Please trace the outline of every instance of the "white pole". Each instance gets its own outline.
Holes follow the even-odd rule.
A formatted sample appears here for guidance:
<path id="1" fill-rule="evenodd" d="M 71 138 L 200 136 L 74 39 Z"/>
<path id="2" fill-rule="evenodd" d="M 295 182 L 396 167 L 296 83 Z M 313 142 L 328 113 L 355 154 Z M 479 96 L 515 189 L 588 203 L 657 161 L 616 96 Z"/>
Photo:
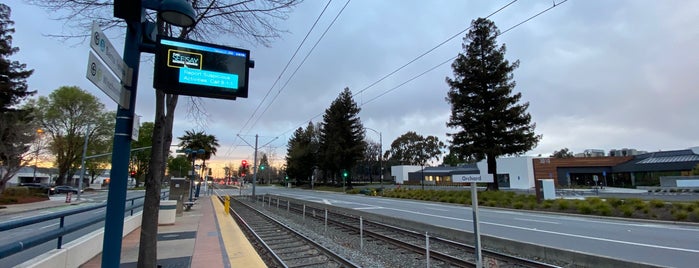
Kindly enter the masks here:
<path id="1" fill-rule="evenodd" d="M 426 244 L 426 267 L 429 268 L 430 266 L 430 254 L 429 237 L 428 232 L 425 232 Z"/>
<path id="2" fill-rule="evenodd" d="M 363 219 L 364 218 L 360 217 L 360 249 L 363 250 Z"/>
<path id="3" fill-rule="evenodd" d="M 478 217 L 478 207 L 477 188 L 475 182 L 471 182 L 471 190 L 472 206 L 473 222 L 474 238 L 475 254 L 476 268 L 482 268 L 482 260 L 480 240 L 479 222 Z"/>

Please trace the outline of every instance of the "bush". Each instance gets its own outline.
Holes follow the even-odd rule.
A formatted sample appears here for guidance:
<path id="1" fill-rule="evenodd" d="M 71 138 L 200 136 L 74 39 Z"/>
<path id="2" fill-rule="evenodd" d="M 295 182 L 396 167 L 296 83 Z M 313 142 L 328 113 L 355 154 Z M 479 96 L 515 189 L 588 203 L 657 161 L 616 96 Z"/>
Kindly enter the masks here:
<path id="1" fill-rule="evenodd" d="M 608 198 L 607 197 L 606 202 L 612 206 L 612 207 L 617 208 L 625 203 L 624 202 L 624 201 L 620 199 L 616 198 Z"/>
<path id="2" fill-rule="evenodd" d="M 567 210 L 570 206 L 568 200 L 563 199 L 559 199 L 554 202 L 558 205 L 557 206 L 558 210 Z"/>
<path id="3" fill-rule="evenodd" d="M 552 207 L 554 203 L 552 200 L 545 200 L 542 204 L 541 206 L 544 208 L 548 209 Z"/>
<path id="4" fill-rule="evenodd" d="M 650 205 L 655 208 L 663 208 L 665 206 L 665 202 L 661 200 L 656 200 L 654 199 L 649 202 Z"/>
<path id="5" fill-rule="evenodd" d="M 624 205 L 620 207 L 619 208 L 623 216 L 627 217 L 631 217 L 635 211 L 633 207 L 629 205 Z"/>
<path id="6" fill-rule="evenodd" d="M 30 190 L 26 187 L 8 187 L 10 188 L 6 188 L 3 192 L 3 196 L 10 196 L 14 197 L 19 196 L 29 196 L 30 194 Z"/>
<path id="7" fill-rule="evenodd" d="M 513 204 L 513 208 L 518 209 L 522 209 L 524 207 L 524 203 L 520 201 L 518 201 Z"/>
<path id="8" fill-rule="evenodd" d="M 673 214 L 674 218 L 679 221 L 682 221 L 687 219 L 688 215 L 689 214 L 685 211 L 678 211 L 674 213 Z"/>
<path id="9" fill-rule="evenodd" d="M 598 214 L 604 216 L 610 216 L 612 213 L 612 207 L 610 204 L 606 203 L 600 203 L 596 205 L 595 204 L 594 209 L 597 213 Z"/>
<path id="10" fill-rule="evenodd" d="M 580 203 L 577 208 L 580 213 L 585 214 L 591 214 L 593 209 L 591 208 L 593 207 L 588 204 L 584 203 Z"/>
<path id="11" fill-rule="evenodd" d="M 18 198 L 14 196 L 3 196 L 1 197 L 0 198 L 0 204 L 13 204 L 18 203 Z"/>

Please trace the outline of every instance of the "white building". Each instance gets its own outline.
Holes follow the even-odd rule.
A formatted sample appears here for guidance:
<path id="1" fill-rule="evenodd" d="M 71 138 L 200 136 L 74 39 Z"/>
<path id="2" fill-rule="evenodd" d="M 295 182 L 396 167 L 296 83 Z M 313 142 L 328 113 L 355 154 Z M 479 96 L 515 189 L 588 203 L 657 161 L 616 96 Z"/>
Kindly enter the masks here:
<path id="1" fill-rule="evenodd" d="M 402 184 L 409 179 L 408 174 L 408 173 L 413 172 L 419 171 L 421 170 L 421 166 L 404 165 L 399 165 L 401 166 L 392 166 L 391 169 L 391 175 L 396 184 Z"/>
<path id="2" fill-rule="evenodd" d="M 496 161 L 499 187 L 503 188 L 520 189 L 529 189 L 535 186 L 533 162 L 533 157 L 527 156 L 513 157 L 498 158 Z M 447 183 L 453 182 L 451 176 L 454 171 L 461 170 L 468 166 L 456 167 L 426 167 L 424 172 L 420 166 L 403 166 L 391 166 L 391 174 L 397 184 L 404 184 L 406 181 L 417 182 L 423 181 L 426 185 L 434 185 L 442 182 Z M 470 168 L 474 174 L 479 174 L 483 175 L 488 174 L 487 161 L 483 160 L 476 164 L 477 170 Z"/>

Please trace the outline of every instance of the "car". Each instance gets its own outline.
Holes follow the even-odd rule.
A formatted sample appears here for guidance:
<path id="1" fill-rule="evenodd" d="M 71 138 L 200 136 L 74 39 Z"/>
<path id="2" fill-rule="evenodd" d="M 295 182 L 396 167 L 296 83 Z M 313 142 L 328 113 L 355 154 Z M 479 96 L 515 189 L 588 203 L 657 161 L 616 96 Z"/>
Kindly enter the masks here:
<path id="1" fill-rule="evenodd" d="M 56 194 L 69 193 L 77 194 L 78 193 L 78 189 L 74 187 L 65 185 L 59 185 L 61 186 L 56 186 L 54 187 L 55 191 Z"/>
<path id="2" fill-rule="evenodd" d="M 46 184 L 40 183 L 20 183 L 19 186 L 22 187 L 26 187 L 30 189 L 31 190 L 44 193 L 48 192 L 50 194 L 54 194 L 56 190 L 52 187 Z"/>

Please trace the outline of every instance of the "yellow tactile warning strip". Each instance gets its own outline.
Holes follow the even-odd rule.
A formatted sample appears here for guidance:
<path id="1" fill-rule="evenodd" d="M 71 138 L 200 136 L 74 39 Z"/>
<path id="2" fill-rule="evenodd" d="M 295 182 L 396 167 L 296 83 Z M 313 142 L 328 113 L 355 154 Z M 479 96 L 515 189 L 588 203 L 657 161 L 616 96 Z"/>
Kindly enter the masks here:
<path id="1" fill-rule="evenodd" d="M 262 267 L 267 267 L 256 251 L 249 242 L 238 225 L 235 222 L 224 210 L 223 205 L 217 198 L 213 197 L 210 199 L 213 203 L 217 218 L 221 235 L 224 245 L 231 267 L 235 268 Z"/>

